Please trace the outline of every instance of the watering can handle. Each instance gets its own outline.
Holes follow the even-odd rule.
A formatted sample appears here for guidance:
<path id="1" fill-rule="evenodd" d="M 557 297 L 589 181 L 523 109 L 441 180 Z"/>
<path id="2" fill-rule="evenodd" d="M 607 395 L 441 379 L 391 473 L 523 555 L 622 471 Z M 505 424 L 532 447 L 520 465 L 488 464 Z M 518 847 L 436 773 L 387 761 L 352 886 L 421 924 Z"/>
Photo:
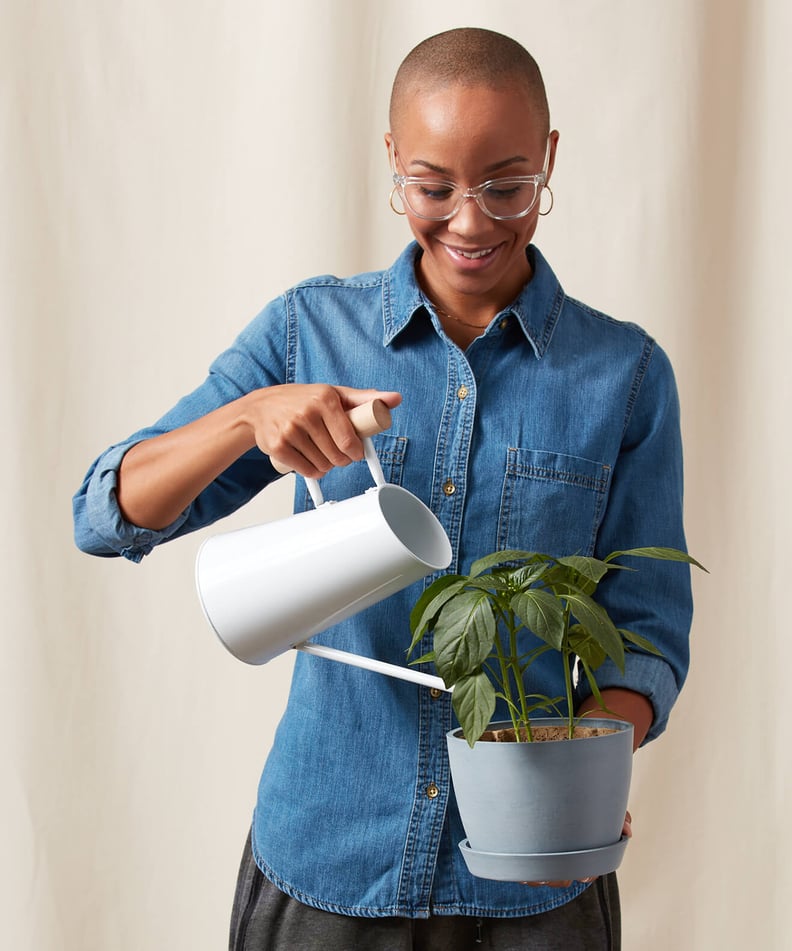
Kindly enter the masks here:
<path id="1" fill-rule="evenodd" d="M 367 403 L 357 406 L 348 411 L 347 415 L 358 436 L 364 439 L 389 428 L 391 424 L 391 413 L 385 403 L 377 398 Z M 271 457 L 270 461 L 273 467 L 282 475 L 293 471 L 289 465 Z M 368 445 L 363 444 L 367 451 L 366 458 L 370 462 Z"/>

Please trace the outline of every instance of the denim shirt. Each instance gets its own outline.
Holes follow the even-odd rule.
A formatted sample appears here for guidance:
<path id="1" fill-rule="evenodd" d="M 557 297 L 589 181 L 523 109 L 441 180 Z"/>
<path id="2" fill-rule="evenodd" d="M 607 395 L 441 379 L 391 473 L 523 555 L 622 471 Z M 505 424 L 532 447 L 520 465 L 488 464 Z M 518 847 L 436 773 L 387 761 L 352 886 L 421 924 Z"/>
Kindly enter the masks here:
<path id="1" fill-rule="evenodd" d="M 318 382 L 402 392 L 390 430 L 373 438 L 386 477 L 421 498 L 442 522 L 454 550 L 449 571 L 466 570 L 475 558 L 499 548 L 600 555 L 633 547 L 663 545 L 683 548 L 681 450 L 676 386 L 666 354 L 639 326 L 614 320 L 566 296 L 550 267 L 535 247 L 528 248 L 534 278 L 464 351 L 450 341 L 414 276 L 417 245 L 411 244 L 389 270 L 343 279 L 325 276 L 301 283 L 267 306 L 212 365 L 207 380 L 156 423 L 106 451 L 94 464 L 73 502 L 77 545 L 90 553 L 139 560 L 157 544 L 208 524 L 237 509 L 278 476 L 260 450 L 249 451 L 212 483 L 171 526 L 156 532 L 125 523 L 115 500 L 117 470 L 125 452 L 139 440 L 175 428 L 258 387 L 291 382 Z M 556 889 L 477 879 L 468 873 L 457 845 L 464 837 L 450 781 L 444 734 L 457 725 L 448 694 L 301 653 L 296 660 L 290 697 L 262 776 L 253 823 L 253 849 L 258 866 L 284 892 L 317 908 L 360 916 L 458 914 L 508 917 L 542 912 L 570 900 L 587 886 Z M 597 676 L 600 687 L 623 686 L 649 697 L 655 716 L 649 739 L 661 733 L 687 671 L 691 603 L 689 570 L 681 564 L 636 560 L 636 572 L 613 572 L 597 593 L 618 624 L 653 640 L 663 657 L 629 653 L 624 677 L 607 661 Z M 316 637 L 321 643 L 403 665 L 410 640 L 409 611 L 431 576 Z M 321 482 L 326 500 L 358 495 L 372 484 L 362 461 L 330 471 Z M 532 693 L 563 694 L 560 674 L 549 662 L 533 669 Z M 311 506 L 303 480 L 297 479 L 295 511 Z"/>

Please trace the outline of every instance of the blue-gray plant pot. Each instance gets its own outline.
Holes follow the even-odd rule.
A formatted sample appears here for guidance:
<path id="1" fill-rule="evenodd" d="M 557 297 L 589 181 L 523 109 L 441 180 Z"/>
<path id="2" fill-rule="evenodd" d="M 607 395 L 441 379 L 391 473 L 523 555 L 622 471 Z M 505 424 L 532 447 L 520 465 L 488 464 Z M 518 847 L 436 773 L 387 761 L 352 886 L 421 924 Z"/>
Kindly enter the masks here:
<path id="1" fill-rule="evenodd" d="M 609 719 L 587 719 L 584 725 L 610 728 L 616 731 L 595 737 L 546 742 L 477 742 L 472 750 L 458 729 L 447 734 L 452 781 L 467 840 L 459 844 L 471 872 L 482 877 L 510 880 L 578 879 L 611 871 L 619 865 L 627 841 L 621 836 L 628 800 L 631 776 L 633 724 Z M 545 718 L 531 722 L 536 726 L 564 724 L 564 720 Z M 490 730 L 510 728 L 509 722 L 491 724 Z"/>

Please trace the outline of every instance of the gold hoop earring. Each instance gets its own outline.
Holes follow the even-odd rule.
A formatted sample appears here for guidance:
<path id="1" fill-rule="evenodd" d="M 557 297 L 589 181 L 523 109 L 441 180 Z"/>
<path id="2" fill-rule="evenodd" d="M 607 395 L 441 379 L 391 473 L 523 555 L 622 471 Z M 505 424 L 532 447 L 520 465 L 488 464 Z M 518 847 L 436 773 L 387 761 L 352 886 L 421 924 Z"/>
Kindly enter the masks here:
<path id="1" fill-rule="evenodd" d="M 389 200 L 389 204 L 392 211 L 396 214 L 402 216 L 406 215 L 406 211 L 404 209 L 400 210 L 396 208 L 393 202 L 394 194 L 396 193 L 398 186 L 394 185 L 390 193 Z"/>
<path id="2" fill-rule="evenodd" d="M 551 203 L 549 207 L 546 211 L 539 211 L 539 216 L 547 216 L 552 211 L 554 204 L 554 196 L 552 191 L 549 185 L 543 185 L 543 194 L 545 190 L 550 194 L 551 199 Z M 540 198 L 540 205 L 541 203 L 541 196 Z"/>

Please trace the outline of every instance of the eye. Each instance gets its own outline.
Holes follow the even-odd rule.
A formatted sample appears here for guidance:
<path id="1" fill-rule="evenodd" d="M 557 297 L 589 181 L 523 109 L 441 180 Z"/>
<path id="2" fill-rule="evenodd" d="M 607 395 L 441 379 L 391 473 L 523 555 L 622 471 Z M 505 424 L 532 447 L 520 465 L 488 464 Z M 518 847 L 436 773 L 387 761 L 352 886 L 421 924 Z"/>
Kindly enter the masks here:
<path id="1" fill-rule="evenodd" d="M 509 201 L 514 200 L 523 194 L 527 194 L 529 186 L 523 182 L 512 180 L 504 179 L 489 185 L 485 190 L 486 198 L 498 201 Z"/>
<path id="2" fill-rule="evenodd" d="M 431 182 L 428 181 L 416 183 L 415 187 L 419 190 L 421 197 L 427 199 L 435 201 L 446 201 L 454 194 L 454 188 L 449 184 L 441 182 Z"/>

